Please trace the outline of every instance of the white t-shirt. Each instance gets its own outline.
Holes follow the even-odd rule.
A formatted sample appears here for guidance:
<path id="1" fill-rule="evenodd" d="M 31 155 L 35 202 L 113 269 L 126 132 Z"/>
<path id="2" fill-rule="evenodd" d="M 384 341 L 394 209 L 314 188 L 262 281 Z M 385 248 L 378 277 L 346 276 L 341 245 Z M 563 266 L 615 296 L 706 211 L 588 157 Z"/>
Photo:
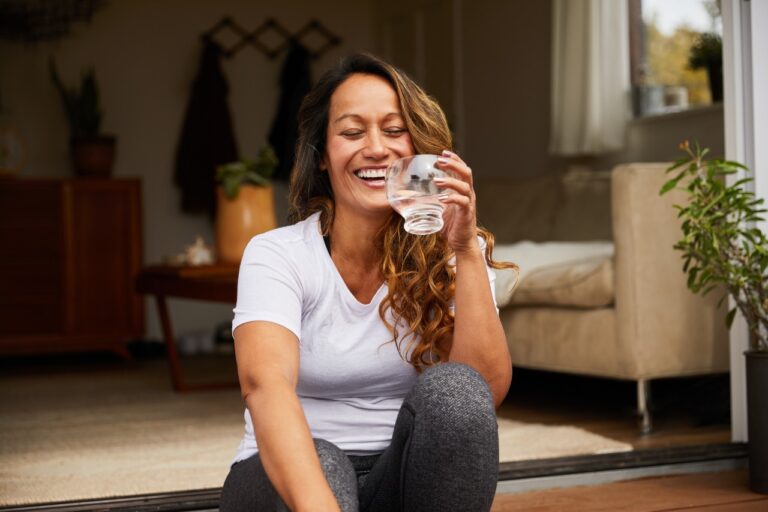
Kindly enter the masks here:
<path id="1" fill-rule="evenodd" d="M 360 455 L 381 452 L 389 445 L 396 417 L 403 400 L 417 378 L 415 369 L 401 358 L 386 326 L 379 316 L 379 305 L 387 293 L 387 285 L 382 283 L 369 304 L 360 303 L 348 289 L 326 249 L 320 230 L 319 217 L 318 212 L 302 222 L 255 236 L 245 249 L 240 268 L 237 301 L 232 329 L 251 321 L 268 321 L 281 325 L 295 334 L 299 340 L 300 360 L 297 392 L 313 436 L 332 442 L 348 453 Z M 258 451 L 250 413 L 245 409 L 245 433 L 233 462 L 250 457 Z M 494 272 L 489 269 L 490 286 L 493 290 Z M 400 336 L 407 335 L 407 328 L 399 327 Z"/>

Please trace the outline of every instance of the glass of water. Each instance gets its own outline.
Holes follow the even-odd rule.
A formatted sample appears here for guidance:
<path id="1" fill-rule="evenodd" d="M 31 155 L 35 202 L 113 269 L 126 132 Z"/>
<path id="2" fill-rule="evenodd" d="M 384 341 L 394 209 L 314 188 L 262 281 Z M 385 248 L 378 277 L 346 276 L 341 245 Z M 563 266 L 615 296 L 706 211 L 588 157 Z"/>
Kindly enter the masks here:
<path id="1" fill-rule="evenodd" d="M 404 228 L 407 232 L 418 235 L 427 235 L 440 231 L 443 226 L 443 215 L 444 206 L 439 198 L 449 194 L 448 189 L 440 189 L 434 181 L 434 178 L 449 177 L 450 173 L 436 167 L 437 155 L 422 154 L 410 156 L 396 160 L 388 168 L 385 175 L 387 197 L 390 204 L 405 220 Z"/>

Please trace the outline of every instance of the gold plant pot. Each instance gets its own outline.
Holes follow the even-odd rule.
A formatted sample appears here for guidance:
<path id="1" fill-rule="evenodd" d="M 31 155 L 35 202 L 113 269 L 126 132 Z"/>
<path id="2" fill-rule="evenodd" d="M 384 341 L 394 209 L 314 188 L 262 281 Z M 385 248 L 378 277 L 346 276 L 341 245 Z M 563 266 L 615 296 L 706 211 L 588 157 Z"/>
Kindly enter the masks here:
<path id="1" fill-rule="evenodd" d="M 242 185 L 236 198 L 228 199 L 221 185 L 217 189 L 216 246 L 217 259 L 219 263 L 230 264 L 239 264 L 246 246 L 250 239 L 256 235 L 273 229 L 277 226 L 274 205 L 274 196 L 272 186 L 264 186 Z"/>

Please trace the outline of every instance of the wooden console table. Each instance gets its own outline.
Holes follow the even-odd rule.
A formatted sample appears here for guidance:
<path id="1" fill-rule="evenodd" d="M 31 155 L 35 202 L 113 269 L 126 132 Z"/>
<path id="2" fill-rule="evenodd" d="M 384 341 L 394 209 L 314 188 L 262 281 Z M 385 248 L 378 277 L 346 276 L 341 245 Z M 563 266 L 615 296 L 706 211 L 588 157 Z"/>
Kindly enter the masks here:
<path id="1" fill-rule="evenodd" d="M 194 267 L 181 267 L 156 265 L 143 268 L 136 279 L 135 286 L 138 293 L 155 296 L 166 348 L 166 353 L 174 389 L 179 392 L 208 389 L 217 389 L 239 387 L 237 382 L 194 384 L 185 383 L 166 301 L 166 297 L 192 299 L 235 304 L 236 303 L 238 267 L 217 265 Z"/>

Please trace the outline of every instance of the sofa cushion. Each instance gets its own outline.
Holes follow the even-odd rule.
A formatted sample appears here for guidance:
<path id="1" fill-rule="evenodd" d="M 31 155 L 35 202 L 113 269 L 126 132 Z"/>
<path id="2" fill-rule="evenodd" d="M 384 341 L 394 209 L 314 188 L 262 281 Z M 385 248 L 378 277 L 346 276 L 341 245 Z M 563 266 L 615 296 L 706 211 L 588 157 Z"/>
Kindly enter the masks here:
<path id="1" fill-rule="evenodd" d="M 519 273 L 513 270 L 497 270 L 495 285 L 497 303 L 500 308 L 509 304 L 520 305 L 547 305 L 581 307 L 598 307 L 612 304 L 614 300 L 613 243 L 600 241 L 584 242 L 552 242 L 538 243 L 525 241 L 514 244 L 500 244 L 495 247 L 493 254 L 494 260 L 513 262 L 519 266 Z"/>
<path id="2" fill-rule="evenodd" d="M 513 295 L 511 303 L 515 305 L 554 305 L 590 308 L 608 306 L 614 302 L 614 275 L 612 257 L 599 256 L 593 258 L 540 268 L 528 274 L 521 282 L 519 287 Z"/>
<path id="3" fill-rule="evenodd" d="M 561 182 L 561 199 L 555 214 L 549 240 L 556 241 L 571 241 L 612 240 L 611 205 L 611 178 L 610 171 L 596 171 L 580 166 L 571 166 L 563 176 Z"/>

